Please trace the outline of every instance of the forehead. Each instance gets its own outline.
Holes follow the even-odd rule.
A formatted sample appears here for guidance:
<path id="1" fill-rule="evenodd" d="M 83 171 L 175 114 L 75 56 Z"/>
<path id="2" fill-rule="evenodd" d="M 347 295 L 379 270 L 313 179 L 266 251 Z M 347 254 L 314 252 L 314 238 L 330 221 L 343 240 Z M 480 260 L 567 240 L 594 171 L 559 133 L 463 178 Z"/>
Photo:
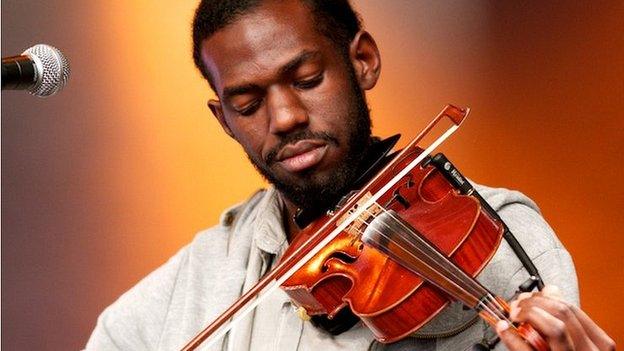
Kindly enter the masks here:
<path id="1" fill-rule="evenodd" d="M 265 75 L 269 74 L 277 70 L 280 66 L 305 50 L 310 51 L 320 51 L 329 49 L 329 41 L 315 29 L 313 17 L 309 9 L 300 2 L 301 1 L 268 1 L 237 19 L 202 42 L 202 60 L 211 74 L 216 88 L 219 93 L 224 86 L 244 84 L 254 79 L 263 79 Z"/>

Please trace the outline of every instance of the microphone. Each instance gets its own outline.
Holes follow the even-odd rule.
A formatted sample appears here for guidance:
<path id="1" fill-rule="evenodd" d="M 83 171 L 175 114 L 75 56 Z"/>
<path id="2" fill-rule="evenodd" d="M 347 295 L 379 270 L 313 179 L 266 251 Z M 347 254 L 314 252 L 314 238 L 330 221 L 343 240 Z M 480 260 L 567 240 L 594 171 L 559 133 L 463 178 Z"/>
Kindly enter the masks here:
<path id="1" fill-rule="evenodd" d="M 59 50 L 51 46 L 44 44 L 38 44 L 24 51 L 21 55 L 2 58 L 2 79 L 1 86 L 2 90 L 27 90 L 33 95 L 40 97 L 46 97 L 54 94 L 60 91 L 66 84 L 70 74 L 69 62 Z"/>

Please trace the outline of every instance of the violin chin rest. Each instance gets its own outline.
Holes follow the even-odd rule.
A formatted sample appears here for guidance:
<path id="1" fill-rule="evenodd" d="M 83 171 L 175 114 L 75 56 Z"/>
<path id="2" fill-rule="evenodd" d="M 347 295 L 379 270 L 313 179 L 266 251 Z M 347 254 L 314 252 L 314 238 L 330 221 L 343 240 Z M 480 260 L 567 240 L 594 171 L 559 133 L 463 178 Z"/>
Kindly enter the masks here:
<path id="1" fill-rule="evenodd" d="M 328 319 L 327 315 L 319 315 L 311 316 L 311 322 L 314 326 L 327 332 L 333 335 L 338 335 L 350 329 L 360 321 L 359 317 L 352 312 L 348 306 L 344 306 L 332 319 Z"/>

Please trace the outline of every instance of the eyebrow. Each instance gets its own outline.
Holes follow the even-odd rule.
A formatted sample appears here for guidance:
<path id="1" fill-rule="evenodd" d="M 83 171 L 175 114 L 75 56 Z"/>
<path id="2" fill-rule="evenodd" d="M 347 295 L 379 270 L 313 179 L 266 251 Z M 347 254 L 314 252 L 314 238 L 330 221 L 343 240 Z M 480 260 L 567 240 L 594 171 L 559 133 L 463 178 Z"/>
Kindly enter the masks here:
<path id="1" fill-rule="evenodd" d="M 281 75 L 286 75 L 293 72 L 300 66 L 307 61 L 321 54 L 317 51 L 311 51 L 305 50 L 278 69 L 278 73 Z"/>
<path id="2" fill-rule="evenodd" d="M 228 100 L 234 96 L 238 95 L 242 95 L 248 93 L 252 91 L 259 90 L 260 88 L 258 85 L 254 84 L 245 84 L 239 86 L 229 87 L 224 89 L 223 96 L 224 100 Z"/>
<path id="3" fill-rule="evenodd" d="M 307 61 L 319 55 L 318 51 L 303 50 L 302 52 L 278 69 L 278 74 L 281 76 L 290 74 Z M 242 85 L 234 86 L 225 88 L 223 92 L 223 99 L 227 101 L 228 100 L 237 95 L 242 95 L 254 91 L 261 89 L 259 85 L 255 84 L 244 84 Z"/>

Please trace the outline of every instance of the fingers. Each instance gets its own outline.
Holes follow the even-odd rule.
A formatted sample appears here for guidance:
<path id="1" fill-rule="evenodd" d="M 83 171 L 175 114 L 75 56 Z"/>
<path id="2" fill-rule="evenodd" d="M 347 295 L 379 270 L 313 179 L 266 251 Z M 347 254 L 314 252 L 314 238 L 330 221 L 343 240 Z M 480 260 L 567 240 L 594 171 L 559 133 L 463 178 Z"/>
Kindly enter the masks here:
<path id="1" fill-rule="evenodd" d="M 615 351 L 614 341 L 582 311 L 576 307 L 564 302 L 560 290 L 553 286 L 546 286 L 541 292 L 520 294 L 517 299 L 510 304 L 510 319 L 515 322 L 526 322 L 532 325 L 547 341 L 552 351 L 563 350 L 602 350 Z M 524 350 L 507 345 L 510 350 Z"/>
<path id="2" fill-rule="evenodd" d="M 536 294 L 530 298 L 512 302 L 512 313 L 510 316 L 513 321 L 527 322 L 535 327 L 547 340 L 553 349 L 560 350 L 574 350 L 572 349 L 590 350 L 594 349 L 593 344 L 575 314 L 571 309 L 569 305 L 561 301 L 541 296 Z"/>
<path id="3" fill-rule="evenodd" d="M 559 288 L 557 286 L 553 285 L 547 285 L 537 294 L 539 294 L 553 298 L 557 300 L 563 301 L 563 297 L 561 292 Z"/>
<path id="4" fill-rule="evenodd" d="M 499 321 L 496 326 L 496 330 L 501 340 L 509 350 L 516 351 L 532 351 L 532 348 L 514 331 L 510 327 L 509 323 L 505 321 Z"/>
<path id="5" fill-rule="evenodd" d="M 586 348 L 587 344 L 582 335 L 572 336 L 565 323 L 538 307 L 522 307 L 512 320 L 516 322 L 526 322 L 533 326 L 546 340 L 553 351 L 562 351 L 575 350 L 575 345 L 580 345 L 579 340 Z"/>
<path id="6" fill-rule="evenodd" d="M 573 306 L 572 309 L 575 314 L 587 333 L 589 337 L 598 348 L 599 350 L 616 351 L 616 345 L 613 339 L 610 338 L 597 324 L 592 321 L 586 313 L 578 308 Z"/>

